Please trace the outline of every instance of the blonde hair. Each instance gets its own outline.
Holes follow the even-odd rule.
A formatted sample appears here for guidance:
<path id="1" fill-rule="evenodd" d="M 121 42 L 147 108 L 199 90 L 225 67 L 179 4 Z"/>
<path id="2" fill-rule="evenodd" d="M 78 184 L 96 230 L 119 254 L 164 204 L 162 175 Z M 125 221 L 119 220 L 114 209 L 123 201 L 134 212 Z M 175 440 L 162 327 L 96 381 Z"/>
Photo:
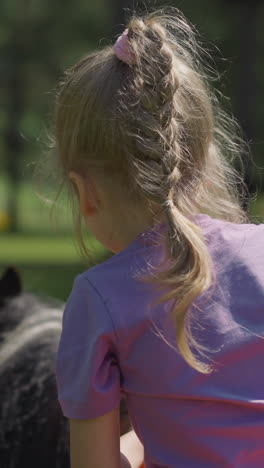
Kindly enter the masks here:
<path id="1" fill-rule="evenodd" d="M 93 164 L 105 171 L 119 171 L 133 195 L 157 204 L 163 209 L 167 227 L 165 268 L 154 272 L 146 280 L 166 290 L 160 301 L 172 300 L 172 312 L 176 328 L 178 350 L 189 365 L 203 373 L 210 373 L 212 368 L 196 357 L 189 345 L 201 353 L 203 348 L 193 337 L 190 327 L 190 309 L 196 298 L 207 290 L 213 284 L 214 274 L 212 261 L 201 229 L 190 217 L 196 213 L 204 213 L 217 218 L 237 223 L 248 222 L 248 217 L 240 205 L 240 192 L 246 192 L 243 180 L 233 166 L 233 161 L 240 154 L 242 141 L 237 135 L 237 123 L 221 109 L 216 94 L 211 88 L 201 57 L 202 48 L 196 38 L 195 30 L 178 10 L 170 9 L 168 13 L 162 9 L 140 17 L 133 15 L 127 26 L 130 46 L 135 58 L 135 64 L 131 66 L 119 60 L 111 45 L 89 54 L 67 72 L 59 88 L 56 105 L 55 126 L 55 139 L 62 167 L 66 175 L 71 170 L 85 170 L 86 164 Z"/>

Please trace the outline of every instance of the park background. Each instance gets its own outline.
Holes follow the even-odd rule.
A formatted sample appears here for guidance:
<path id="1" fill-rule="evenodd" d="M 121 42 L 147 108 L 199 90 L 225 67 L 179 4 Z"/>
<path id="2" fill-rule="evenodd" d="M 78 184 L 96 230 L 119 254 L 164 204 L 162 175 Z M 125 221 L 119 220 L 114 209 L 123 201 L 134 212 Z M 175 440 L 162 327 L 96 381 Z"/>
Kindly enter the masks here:
<path id="1" fill-rule="evenodd" d="M 230 99 L 224 101 L 239 121 L 251 149 L 252 157 L 246 164 L 245 178 L 253 199 L 247 208 L 255 222 L 264 222 L 264 156 L 263 124 L 264 120 L 264 5 L 262 0 L 170 0 L 166 3 L 157 1 L 102 0 L 1 0 L 0 7 L 0 103 L 0 273 L 9 265 L 17 266 L 27 290 L 65 300 L 69 294 L 74 277 L 87 268 L 76 247 L 66 197 L 61 197 L 55 205 L 54 216 L 50 217 L 50 204 L 56 195 L 56 172 L 47 155 L 47 132 L 51 125 L 55 89 L 64 69 L 74 64 L 79 58 L 99 45 L 113 44 L 117 37 L 123 30 L 130 10 L 145 11 L 145 7 L 151 8 L 168 5 L 180 8 L 197 28 L 211 52 L 220 79 L 214 86 Z M 95 252 L 93 263 L 101 261 L 111 255 L 89 236 Z"/>

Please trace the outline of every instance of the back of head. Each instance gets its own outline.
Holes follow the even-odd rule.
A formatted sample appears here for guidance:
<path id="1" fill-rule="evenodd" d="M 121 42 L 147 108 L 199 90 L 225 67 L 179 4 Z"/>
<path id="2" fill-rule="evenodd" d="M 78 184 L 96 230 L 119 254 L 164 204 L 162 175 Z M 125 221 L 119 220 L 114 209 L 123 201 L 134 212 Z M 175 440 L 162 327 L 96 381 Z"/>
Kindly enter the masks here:
<path id="1" fill-rule="evenodd" d="M 170 187 L 174 189 L 174 200 L 183 213 L 206 212 L 220 218 L 239 222 L 246 218 L 238 205 L 239 197 L 234 186 L 240 179 L 229 163 L 241 149 L 234 139 L 234 120 L 230 118 L 219 108 L 216 96 L 210 88 L 200 57 L 202 51 L 198 44 L 193 28 L 177 10 L 170 9 L 170 16 L 159 10 L 142 18 L 132 17 L 128 25 L 128 35 L 135 60 L 132 66 L 119 60 L 111 46 L 89 54 L 65 74 L 58 93 L 55 127 L 57 147 L 62 165 L 66 172 L 93 164 L 104 169 L 122 172 L 127 175 L 129 185 L 136 195 L 140 194 L 161 203 L 166 200 Z"/>
<path id="2" fill-rule="evenodd" d="M 119 178 L 130 197 L 149 203 L 149 207 L 158 206 L 163 211 L 167 226 L 167 252 L 170 266 L 152 277 L 151 281 L 164 287 L 174 285 L 163 300 L 179 298 L 173 310 L 176 326 L 179 350 L 190 365 L 202 372 L 208 372 L 208 368 L 198 361 L 189 350 L 188 338 L 199 348 L 191 338 L 191 331 L 186 328 L 186 314 L 193 300 L 210 286 L 212 281 L 211 260 L 200 228 L 191 221 L 189 216 L 195 213 L 203 213 L 238 223 L 247 222 L 247 217 L 240 205 L 239 185 L 243 187 L 243 181 L 231 164 L 235 156 L 239 157 L 240 145 L 235 134 L 236 124 L 220 107 L 202 65 L 201 50 L 193 28 L 178 10 L 170 8 L 169 13 L 163 10 L 154 12 L 143 17 L 133 16 L 127 26 L 127 61 L 121 58 L 111 45 L 88 55 L 66 73 L 58 91 L 55 125 L 56 144 L 61 164 L 66 174 L 71 170 L 84 171 L 90 165 Z"/>

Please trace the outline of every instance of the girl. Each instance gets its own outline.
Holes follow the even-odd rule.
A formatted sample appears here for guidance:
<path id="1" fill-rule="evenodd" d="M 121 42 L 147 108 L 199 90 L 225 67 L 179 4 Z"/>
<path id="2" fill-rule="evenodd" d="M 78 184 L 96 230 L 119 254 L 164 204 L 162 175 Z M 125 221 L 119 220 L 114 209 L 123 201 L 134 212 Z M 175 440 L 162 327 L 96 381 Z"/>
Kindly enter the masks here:
<path id="1" fill-rule="evenodd" d="M 98 240 L 116 255 L 77 277 L 65 309 L 56 365 L 58 396 L 64 414 L 70 421 L 71 459 L 72 468 L 117 468 L 121 466 L 138 466 L 144 457 L 145 468 L 164 467 L 171 468 L 264 467 L 264 402 L 263 398 L 264 314 L 264 225 L 251 224 L 240 204 L 242 180 L 230 163 L 241 148 L 234 134 L 235 124 L 219 107 L 201 65 L 200 52 L 193 29 L 179 12 L 170 10 L 170 14 L 160 11 L 141 17 L 133 16 L 124 32 L 114 45 L 88 55 L 66 73 L 57 97 L 55 126 L 57 150 L 61 167 L 77 193 L 80 210 L 77 221 L 79 235 L 83 218 Z M 126 399 L 134 431 L 129 441 L 136 459 L 120 455 L 119 424 L 119 405 L 122 392 Z"/>

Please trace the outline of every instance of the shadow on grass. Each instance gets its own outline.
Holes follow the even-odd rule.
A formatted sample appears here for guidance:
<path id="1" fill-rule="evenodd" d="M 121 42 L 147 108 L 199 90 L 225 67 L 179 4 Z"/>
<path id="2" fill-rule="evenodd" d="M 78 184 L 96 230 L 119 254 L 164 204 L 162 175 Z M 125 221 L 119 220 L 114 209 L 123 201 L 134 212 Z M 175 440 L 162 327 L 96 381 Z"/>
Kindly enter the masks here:
<path id="1" fill-rule="evenodd" d="M 18 271 L 22 279 L 25 291 L 31 292 L 41 296 L 46 296 L 58 299 L 62 301 L 66 300 L 70 294 L 74 279 L 78 275 L 90 267 L 80 263 L 59 264 L 37 263 L 29 263 L 19 262 L 15 264 L 11 263 Z M 9 264 L 5 263 L 0 263 L 0 275 Z M 98 258 L 98 263 L 100 263 L 110 256 Z"/>

